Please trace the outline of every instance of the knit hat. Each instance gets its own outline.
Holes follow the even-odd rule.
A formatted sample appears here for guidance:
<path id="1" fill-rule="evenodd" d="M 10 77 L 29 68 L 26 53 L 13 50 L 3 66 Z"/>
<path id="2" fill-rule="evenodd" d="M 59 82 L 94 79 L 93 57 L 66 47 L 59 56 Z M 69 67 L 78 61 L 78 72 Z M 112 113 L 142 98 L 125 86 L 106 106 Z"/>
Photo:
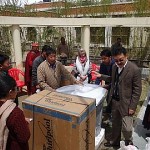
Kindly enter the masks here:
<path id="1" fill-rule="evenodd" d="M 32 47 L 39 47 L 39 44 L 37 43 L 32 43 Z"/>

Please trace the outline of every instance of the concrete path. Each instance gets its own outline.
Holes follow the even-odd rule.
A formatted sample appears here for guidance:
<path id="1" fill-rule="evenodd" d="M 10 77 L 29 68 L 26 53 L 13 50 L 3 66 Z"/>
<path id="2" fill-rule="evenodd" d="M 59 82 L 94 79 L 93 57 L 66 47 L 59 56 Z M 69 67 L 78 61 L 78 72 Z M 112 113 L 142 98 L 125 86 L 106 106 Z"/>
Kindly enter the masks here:
<path id="1" fill-rule="evenodd" d="M 145 112 L 147 105 L 147 101 L 146 99 L 142 107 L 141 108 L 139 113 L 137 117 L 135 122 L 135 126 L 133 130 L 133 141 L 134 145 L 136 145 L 140 150 L 144 150 L 145 148 L 145 144 L 146 146 L 147 142 L 145 138 L 146 138 L 145 133 L 146 133 L 150 132 L 150 130 L 147 130 L 143 128 L 142 122 Z"/>

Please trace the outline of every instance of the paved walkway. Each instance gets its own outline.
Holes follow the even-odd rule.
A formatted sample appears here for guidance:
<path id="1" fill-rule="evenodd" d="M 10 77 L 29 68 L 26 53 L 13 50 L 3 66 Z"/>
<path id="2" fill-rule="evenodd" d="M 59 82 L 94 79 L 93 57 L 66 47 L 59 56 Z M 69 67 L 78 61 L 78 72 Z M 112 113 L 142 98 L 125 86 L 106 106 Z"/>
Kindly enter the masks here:
<path id="1" fill-rule="evenodd" d="M 142 122 L 145 112 L 147 104 L 147 100 L 146 99 L 142 107 L 141 108 L 139 113 L 135 122 L 135 126 L 133 130 L 134 130 L 133 135 L 133 141 L 134 145 L 136 145 L 140 150 L 144 150 L 145 148 L 145 144 L 146 146 L 147 142 L 145 138 L 146 138 L 145 133 L 150 132 L 150 131 L 147 130 L 143 128 Z"/>

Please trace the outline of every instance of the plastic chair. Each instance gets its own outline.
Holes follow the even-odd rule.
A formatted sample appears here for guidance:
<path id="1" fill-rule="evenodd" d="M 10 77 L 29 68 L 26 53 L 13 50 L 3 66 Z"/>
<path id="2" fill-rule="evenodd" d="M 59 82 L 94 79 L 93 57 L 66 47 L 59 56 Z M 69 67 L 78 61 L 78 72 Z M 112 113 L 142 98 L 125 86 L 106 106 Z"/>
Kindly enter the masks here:
<path id="1" fill-rule="evenodd" d="M 97 64 L 92 63 L 92 71 L 99 71 L 100 67 L 101 66 L 95 65 Z M 97 77 L 96 77 L 95 73 L 91 72 L 91 77 L 92 75 L 91 81 L 94 82 L 95 81 Z"/>
<path id="2" fill-rule="evenodd" d="M 24 72 L 23 72 L 20 70 L 16 68 L 12 68 L 8 70 L 9 75 L 15 79 L 17 86 L 19 89 L 19 91 L 23 92 L 22 91 L 22 87 L 25 86 L 25 82 L 21 80 L 20 79 L 20 74 L 24 79 Z"/>
<path id="3" fill-rule="evenodd" d="M 92 71 L 99 71 L 100 67 L 101 66 L 95 65 L 97 64 L 92 63 Z"/>
<path id="4" fill-rule="evenodd" d="M 70 64 L 69 66 L 74 66 L 74 64 Z"/>

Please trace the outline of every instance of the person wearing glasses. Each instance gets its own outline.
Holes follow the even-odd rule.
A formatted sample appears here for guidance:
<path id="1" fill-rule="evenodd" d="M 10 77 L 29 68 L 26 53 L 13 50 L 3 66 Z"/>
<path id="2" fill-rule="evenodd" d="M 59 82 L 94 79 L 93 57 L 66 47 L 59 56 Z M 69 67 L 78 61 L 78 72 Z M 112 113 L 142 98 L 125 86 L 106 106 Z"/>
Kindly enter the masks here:
<path id="1" fill-rule="evenodd" d="M 103 80 L 107 81 L 111 81 L 111 87 L 109 95 L 109 102 L 113 101 L 112 102 L 112 135 L 111 140 L 103 144 L 107 147 L 115 147 L 120 145 L 121 135 L 121 131 L 122 131 L 126 145 L 133 144 L 132 141 L 132 135 L 133 119 L 133 115 L 135 112 L 138 102 L 140 98 L 142 86 L 141 83 L 141 74 L 140 70 L 134 63 L 130 62 L 127 58 L 127 53 L 125 48 L 123 47 L 116 49 L 112 50 L 112 56 L 115 62 L 115 63 L 112 68 L 112 75 L 110 76 L 104 75 L 97 73 L 97 77 L 99 77 Z"/>
<path id="2" fill-rule="evenodd" d="M 8 75 L 4 74 L 0 74 L 0 149 L 3 150 L 29 150 L 28 143 L 28 141 L 30 137 L 30 133 L 28 125 L 29 123 L 29 119 L 25 118 L 25 117 L 22 110 L 18 107 L 16 105 L 14 102 L 15 97 L 16 99 L 17 93 L 17 89 L 16 82 L 13 78 Z"/>

